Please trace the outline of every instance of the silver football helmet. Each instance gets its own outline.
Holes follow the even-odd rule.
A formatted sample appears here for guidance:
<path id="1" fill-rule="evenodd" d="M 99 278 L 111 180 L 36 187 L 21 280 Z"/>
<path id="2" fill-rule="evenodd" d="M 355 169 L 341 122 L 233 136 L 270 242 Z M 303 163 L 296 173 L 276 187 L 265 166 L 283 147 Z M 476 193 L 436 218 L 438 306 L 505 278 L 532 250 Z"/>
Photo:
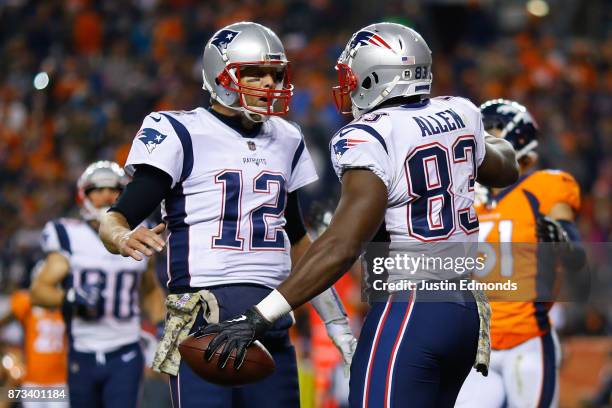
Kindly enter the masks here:
<path id="1" fill-rule="evenodd" d="M 99 220 L 104 213 L 110 208 L 104 207 L 96 208 L 86 195 L 92 190 L 98 188 L 111 188 L 123 190 L 127 184 L 129 179 L 123 169 L 117 163 L 109 161 L 97 161 L 88 166 L 79 179 L 77 183 L 78 194 L 81 205 L 81 215 L 86 221 Z"/>
<path id="2" fill-rule="evenodd" d="M 225 27 L 215 33 L 205 46 L 203 56 L 203 88 L 211 94 L 212 99 L 226 107 L 243 112 L 250 119 L 257 122 L 265 121 L 269 115 L 283 115 L 288 113 L 293 87 L 290 82 L 289 73 L 289 62 L 286 57 L 284 48 L 279 38 L 272 30 L 259 24 L 251 22 L 240 22 Z M 269 88 L 250 86 L 240 83 L 241 72 L 245 69 L 252 66 L 270 68 L 275 71 L 274 86 Z M 258 97 L 265 102 L 265 106 L 256 106 L 247 104 L 246 96 Z"/>
<path id="3" fill-rule="evenodd" d="M 334 98 L 339 111 L 345 114 L 352 113 L 354 117 L 358 118 L 384 101 L 393 97 L 429 94 L 431 90 L 432 76 L 431 67 L 432 63 L 431 50 L 420 34 L 410 28 L 394 23 L 378 23 L 362 28 L 354 34 L 339 58 L 336 67 L 339 85 L 333 88 Z M 351 110 L 347 109 L 350 98 Z"/>

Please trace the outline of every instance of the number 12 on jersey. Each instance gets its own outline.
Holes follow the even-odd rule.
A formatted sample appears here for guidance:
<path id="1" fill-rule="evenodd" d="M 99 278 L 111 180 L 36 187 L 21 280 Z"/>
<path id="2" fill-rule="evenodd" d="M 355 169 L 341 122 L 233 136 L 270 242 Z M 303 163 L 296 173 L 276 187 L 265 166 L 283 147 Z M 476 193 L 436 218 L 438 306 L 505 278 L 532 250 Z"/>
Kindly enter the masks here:
<path id="1" fill-rule="evenodd" d="M 283 250 L 285 246 L 284 236 L 280 228 L 273 231 L 271 237 L 267 224 L 267 217 L 281 217 L 285 208 L 286 196 L 285 177 L 281 174 L 268 171 L 262 171 L 253 180 L 252 191 L 256 194 L 273 195 L 271 204 L 263 204 L 250 212 L 251 233 L 249 243 L 249 250 Z M 245 238 L 241 237 L 240 226 L 242 215 L 243 179 L 241 170 L 225 170 L 215 176 L 215 183 L 222 185 L 222 211 L 218 234 L 212 237 L 212 248 L 239 250 L 243 250 Z M 272 184 L 277 184 L 276 193 L 272 192 Z"/>

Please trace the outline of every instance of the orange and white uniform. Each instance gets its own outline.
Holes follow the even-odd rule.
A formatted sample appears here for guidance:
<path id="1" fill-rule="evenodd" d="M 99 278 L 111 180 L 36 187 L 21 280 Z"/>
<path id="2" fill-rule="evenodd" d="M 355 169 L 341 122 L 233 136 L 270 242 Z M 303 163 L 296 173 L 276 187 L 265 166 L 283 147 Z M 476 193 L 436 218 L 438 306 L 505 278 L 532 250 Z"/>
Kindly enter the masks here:
<path id="1" fill-rule="evenodd" d="M 506 403 L 508 407 L 543 407 L 556 406 L 558 397 L 557 372 L 560 355 L 555 333 L 551 330 L 548 314 L 553 302 L 536 302 L 542 286 L 537 286 L 543 270 L 538 266 L 536 226 L 537 217 L 548 214 L 555 205 L 561 203 L 567 204 L 576 212 L 580 206 L 580 189 L 573 177 L 565 172 L 554 170 L 539 170 L 521 177 L 518 182 L 500 192 L 487 204 L 479 204 L 476 208 L 480 225 L 479 240 L 490 244 L 496 259 L 493 267 L 483 270 L 479 279 L 484 282 L 503 282 L 509 280 L 517 284 L 517 291 L 495 292 L 489 293 L 492 314 L 491 321 L 491 362 L 488 378 L 472 372 L 467 378 L 457 400 L 457 407 L 499 407 Z"/>
<path id="2" fill-rule="evenodd" d="M 24 330 L 24 352 L 26 363 L 26 373 L 23 380 L 24 385 L 45 387 L 56 386 L 65 386 L 67 377 L 67 342 L 64 322 L 59 309 L 47 309 L 31 305 L 29 292 L 25 291 L 16 291 L 11 298 L 11 309 L 13 314 L 22 325 Z"/>
<path id="3" fill-rule="evenodd" d="M 512 254 L 507 254 L 497 251 L 500 256 L 494 269 L 482 281 L 502 281 L 509 278 L 518 284 L 519 294 L 512 294 L 514 302 L 491 302 L 492 311 L 491 334 L 492 349 L 510 349 L 532 338 L 541 336 L 549 330 L 548 312 L 552 303 L 540 304 L 528 301 L 520 302 L 515 300 L 532 297 L 535 301 L 538 268 L 535 247 L 530 245 L 520 245 L 524 243 L 536 243 L 536 214 L 549 214 L 553 206 L 558 203 L 566 203 L 576 212 L 580 207 L 580 190 L 574 178 L 566 172 L 541 169 L 525 177 L 514 186 L 501 192 L 496 198 L 497 204 L 492 206 L 478 205 L 477 212 L 480 223 L 480 233 L 482 240 L 499 246 L 501 242 L 518 243 L 512 249 Z M 512 263 L 502 258 L 506 255 L 512 256 Z M 494 300 L 495 296 L 489 296 Z"/>

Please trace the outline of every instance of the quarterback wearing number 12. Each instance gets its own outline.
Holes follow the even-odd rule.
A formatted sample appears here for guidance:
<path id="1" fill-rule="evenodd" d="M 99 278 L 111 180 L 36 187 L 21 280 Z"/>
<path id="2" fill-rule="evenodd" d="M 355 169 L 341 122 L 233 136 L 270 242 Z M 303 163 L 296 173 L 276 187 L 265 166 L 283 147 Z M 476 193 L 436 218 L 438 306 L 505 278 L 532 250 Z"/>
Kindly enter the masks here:
<path id="1" fill-rule="evenodd" d="M 163 201 L 162 211 L 169 230 L 168 247 L 168 314 L 165 330 L 152 367 L 169 374 L 174 407 L 294 407 L 300 405 L 295 352 L 289 340 L 288 329 L 293 323 L 290 314 L 278 320 L 262 341 L 277 362 L 274 374 L 258 383 L 239 387 L 223 387 L 207 382 L 196 375 L 184 361 L 178 361 L 176 347 L 179 337 L 176 333 L 196 332 L 199 328 L 244 312 L 265 297 L 289 274 L 292 260 L 298 259 L 310 244 L 299 208 L 298 191 L 318 178 L 299 126 L 280 117 L 288 113 L 292 88 L 288 60 L 281 42 L 274 32 L 258 23 L 244 22 L 223 27 L 205 44 L 203 56 L 204 87 L 211 95 L 211 107 L 186 111 L 154 112 L 147 116 L 133 142 L 125 167 L 135 177 L 101 225 L 101 236 L 110 251 L 139 259 L 161 249 L 166 244 L 161 235 L 163 223 L 152 229 L 136 228 L 142 219 Z M 351 333 L 346 315 L 333 290 L 328 290 L 312 303 L 326 325 L 328 333 L 342 353 L 345 364 L 349 365 L 356 341 Z M 179 323 L 178 310 L 188 308 L 192 318 L 191 326 Z"/>

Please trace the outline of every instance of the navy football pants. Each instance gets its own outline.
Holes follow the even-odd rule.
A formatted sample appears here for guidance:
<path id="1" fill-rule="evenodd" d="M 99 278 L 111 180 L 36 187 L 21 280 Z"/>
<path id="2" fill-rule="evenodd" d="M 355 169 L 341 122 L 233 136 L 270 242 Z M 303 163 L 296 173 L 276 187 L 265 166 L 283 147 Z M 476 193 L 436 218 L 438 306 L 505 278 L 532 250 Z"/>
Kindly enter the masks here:
<path id="1" fill-rule="evenodd" d="M 290 343 L 287 330 L 291 323 L 290 318 L 286 317 L 279 320 L 262 341 L 275 360 L 276 369 L 270 377 L 255 383 L 238 387 L 225 387 L 209 383 L 197 376 L 187 365 L 184 361 L 180 362 L 179 375 L 170 377 L 170 384 L 173 407 L 178 408 L 244 408 L 248 407 L 259 408 L 264 407 L 287 408 L 299 407 L 299 392 L 297 366 L 294 348 Z M 243 313 L 270 293 L 270 288 L 253 285 L 230 285 L 221 287 L 208 288 L 217 298 L 220 311 L 219 316 L 221 321 Z M 197 330 L 204 321 L 201 312 L 193 326 L 192 332 Z"/>
<path id="2" fill-rule="evenodd" d="M 415 407 L 420 408 L 432 407 L 441 408 L 453 406 L 460 389 L 475 360 L 479 328 L 479 321 L 477 307 L 470 292 L 444 292 L 412 291 L 393 295 L 384 303 L 380 302 L 373 304 L 362 329 L 351 369 L 349 404 L 351 408 Z M 446 301 L 431 302 L 433 295 Z"/>
<path id="3" fill-rule="evenodd" d="M 68 361 L 68 382 L 70 402 L 70 407 L 99 408 L 132 408 L 137 407 L 141 389 L 141 383 L 144 367 L 144 358 L 139 344 L 134 343 L 109 353 L 101 353 L 96 357 L 96 353 L 82 353 L 70 349 Z"/>

